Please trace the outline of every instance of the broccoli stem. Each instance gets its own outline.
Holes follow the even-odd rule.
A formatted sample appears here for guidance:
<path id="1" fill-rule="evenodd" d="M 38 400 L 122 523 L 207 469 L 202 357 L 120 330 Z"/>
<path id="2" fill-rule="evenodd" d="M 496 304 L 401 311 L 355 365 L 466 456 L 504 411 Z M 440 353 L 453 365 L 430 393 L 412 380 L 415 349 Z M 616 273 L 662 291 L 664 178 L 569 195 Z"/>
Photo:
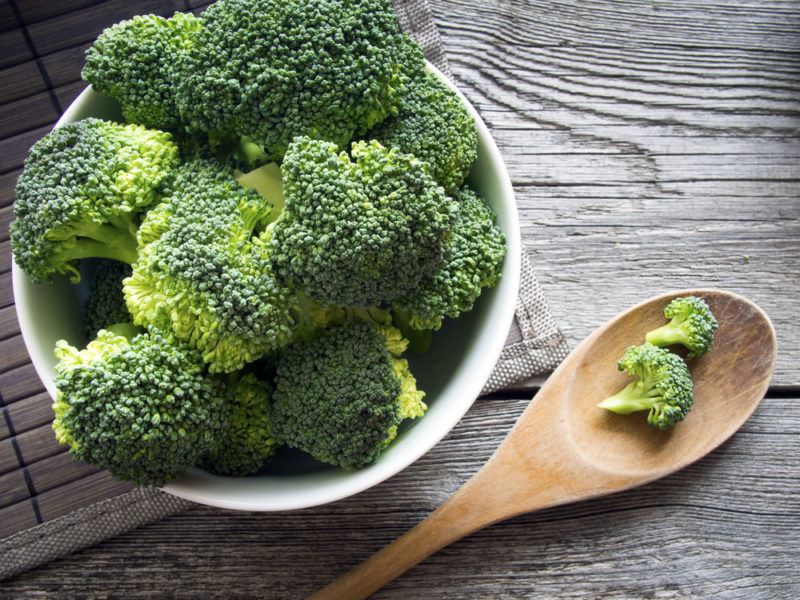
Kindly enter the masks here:
<path id="1" fill-rule="evenodd" d="M 137 260 L 137 250 L 136 229 L 131 220 L 120 219 L 118 223 L 112 224 L 86 224 L 80 227 L 74 232 L 77 237 L 75 244 L 70 247 L 67 252 L 71 260 L 87 258 L 105 258 L 119 261 L 131 265 Z"/>
<path id="2" fill-rule="evenodd" d="M 646 342 L 661 347 L 682 343 L 684 338 L 682 331 L 673 321 L 663 326 L 648 332 L 646 336 Z"/>
<path id="3" fill-rule="evenodd" d="M 596 406 L 618 414 L 627 415 L 638 411 L 649 410 L 653 408 L 654 402 L 659 396 L 658 392 L 654 388 L 646 389 L 641 381 L 634 381 L 615 394 L 607 398 Z"/>

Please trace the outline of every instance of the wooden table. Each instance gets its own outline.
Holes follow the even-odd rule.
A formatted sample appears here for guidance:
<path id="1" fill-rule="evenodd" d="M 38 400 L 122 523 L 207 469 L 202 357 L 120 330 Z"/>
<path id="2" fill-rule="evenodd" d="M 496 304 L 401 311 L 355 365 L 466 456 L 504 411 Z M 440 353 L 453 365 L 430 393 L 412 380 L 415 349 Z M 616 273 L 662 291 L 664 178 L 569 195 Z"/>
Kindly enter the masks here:
<path id="1" fill-rule="evenodd" d="M 457 81 L 491 128 L 505 157 L 517 191 L 525 241 L 562 328 L 573 345 L 611 315 L 648 295 L 675 288 L 705 286 L 728 288 L 753 298 L 771 315 L 779 335 L 780 358 L 769 396 L 740 433 L 703 461 L 670 478 L 615 496 L 518 518 L 474 535 L 442 551 L 378 594 L 379 598 L 644 597 L 790 598 L 800 596 L 800 321 L 797 314 L 800 279 L 800 1 L 486 0 L 471 2 L 435 0 L 434 9 Z M 59 592 L 65 595 L 173 596 L 299 598 L 387 543 L 433 510 L 484 462 L 522 411 L 540 382 L 481 399 L 445 441 L 400 475 L 359 496 L 321 508 L 281 514 L 243 514 L 201 507 L 130 533 L 2 584 L 5 593 Z"/>

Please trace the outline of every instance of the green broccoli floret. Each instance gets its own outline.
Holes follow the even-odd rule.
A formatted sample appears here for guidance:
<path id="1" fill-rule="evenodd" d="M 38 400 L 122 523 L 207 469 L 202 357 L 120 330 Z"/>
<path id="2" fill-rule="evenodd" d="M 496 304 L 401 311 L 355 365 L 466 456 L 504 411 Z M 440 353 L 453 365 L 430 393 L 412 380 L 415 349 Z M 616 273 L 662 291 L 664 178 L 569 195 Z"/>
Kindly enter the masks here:
<path id="1" fill-rule="evenodd" d="M 494 216 L 485 202 L 467 187 L 457 193 L 459 216 L 452 237 L 445 246 L 444 265 L 434 274 L 423 281 L 420 287 L 405 298 L 397 302 L 396 306 L 412 328 L 423 330 L 439 330 L 445 317 L 457 318 L 462 312 L 469 311 L 481 293 L 482 288 L 493 287 L 499 281 L 506 249 L 504 236 L 494 222 Z"/>
<path id="2" fill-rule="evenodd" d="M 184 164 L 178 169 L 173 183 L 160 204 L 148 212 L 139 229 L 139 255 L 130 278 L 125 280 L 124 289 L 128 307 L 137 325 L 155 326 L 198 349 L 212 372 L 232 372 L 290 340 L 293 323 L 290 311 L 292 295 L 275 280 L 270 263 L 268 224 L 272 207 L 258 193 L 238 185 L 231 170 L 210 161 L 198 160 Z"/>
<path id="3" fill-rule="evenodd" d="M 667 324 L 646 334 L 646 342 L 662 347 L 677 344 L 685 346 L 689 350 L 688 359 L 705 354 L 710 350 L 712 344 L 714 331 L 718 328 L 718 323 L 704 299 L 692 296 L 675 298 L 667 306 L 664 311 L 665 318 L 672 320 Z"/>
<path id="4" fill-rule="evenodd" d="M 58 391 L 54 405 L 55 418 L 53 428 L 60 443 L 68 445 L 74 457 L 97 467 L 109 470 L 113 476 L 145 485 L 159 486 L 177 478 L 214 444 L 223 426 L 224 391 L 220 385 L 204 375 L 202 365 L 194 352 L 168 342 L 156 332 L 135 335 L 135 329 L 129 325 L 100 331 L 97 338 L 80 351 L 62 340 L 57 343 L 55 353 L 58 360 L 55 382 Z"/>
<path id="5" fill-rule="evenodd" d="M 474 121 L 458 95 L 431 73 L 420 71 L 410 80 L 399 102 L 399 111 L 396 117 L 391 117 L 369 132 L 365 137 L 369 139 L 375 139 L 384 145 L 415 156 L 427 164 L 433 177 L 449 193 L 455 193 L 465 180 L 477 156 L 477 133 Z"/>
<path id="6" fill-rule="evenodd" d="M 132 318 L 127 308 L 123 292 L 123 279 L 131 275 L 131 269 L 129 265 L 111 260 L 102 260 L 97 266 L 92 279 L 90 293 L 84 309 L 84 331 L 89 339 L 93 339 L 99 330 L 107 328 L 114 324 L 131 322 Z"/>
<path id="7" fill-rule="evenodd" d="M 318 301 L 341 306 L 379 306 L 401 297 L 418 288 L 422 280 L 436 272 L 442 264 L 445 242 L 455 222 L 457 207 L 426 173 L 424 165 L 414 157 L 386 149 L 377 142 L 357 142 L 352 145 L 352 160 L 332 143 L 299 137 L 290 147 L 282 166 L 285 206 L 273 229 L 271 253 L 276 272 L 293 287 L 299 288 Z"/>
<path id="8" fill-rule="evenodd" d="M 616 394 L 605 399 L 598 406 L 613 412 L 625 415 L 644 410 L 649 411 L 647 419 L 648 424 L 659 429 L 667 429 L 683 419 L 690 409 L 693 401 L 693 385 L 689 371 L 684 361 L 678 356 L 651 344 L 646 343 L 641 346 L 629 348 L 618 363 L 619 370 L 625 372 L 636 379 Z"/>
<path id="9" fill-rule="evenodd" d="M 183 56 L 191 45 L 192 35 L 200 29 L 200 21 L 191 14 L 177 13 L 169 19 L 154 15 L 142 15 L 116 24 L 104 30 L 87 52 L 82 77 L 99 92 L 115 99 L 120 103 L 124 117 L 129 121 L 158 129 L 174 129 L 180 126 L 180 117 L 175 101 L 175 92 L 180 79 Z"/>
<path id="10" fill-rule="evenodd" d="M 177 162 L 177 150 L 169 134 L 135 125 L 126 125 L 90 118 L 55 129 L 35 144 L 31 150 L 17 184 L 14 208 L 16 219 L 11 226 L 12 249 L 16 263 L 36 282 L 49 282 L 55 273 L 71 273 L 75 284 L 81 279 L 76 262 L 84 258 L 108 258 L 131 264 L 136 259 L 136 231 L 139 213 L 157 199 L 159 188 L 170 175 Z"/>
<path id="11" fill-rule="evenodd" d="M 256 378 L 252 373 L 242 375 L 238 374 L 230 379 L 226 385 L 225 426 L 213 449 L 201 459 L 199 466 L 212 473 L 220 475 L 243 476 L 255 473 L 276 452 L 278 445 L 272 434 L 269 403 L 272 389 L 269 384 Z"/>
<path id="12" fill-rule="evenodd" d="M 405 343 L 398 331 L 390 327 L 379 327 L 363 320 L 353 320 L 309 341 L 287 347 L 278 357 L 273 405 L 273 421 L 276 437 L 288 445 L 305 451 L 321 461 L 350 469 L 358 468 L 374 462 L 382 451 L 396 437 L 398 425 L 405 419 L 421 417 L 427 408 L 423 401 L 424 393 L 419 390 L 405 360 L 397 357 L 405 348 Z"/>
<path id="13" fill-rule="evenodd" d="M 363 133 L 393 112 L 402 83 L 400 62 L 407 60 L 409 39 L 401 34 L 391 2 L 386 0 L 219 0 L 202 13 L 202 29 L 196 33 L 186 59 L 178 94 L 179 109 L 189 128 L 221 137 L 247 138 L 262 147 L 271 161 L 279 159 L 295 137 L 302 135 L 329 140 L 342 147 L 357 133 Z"/>

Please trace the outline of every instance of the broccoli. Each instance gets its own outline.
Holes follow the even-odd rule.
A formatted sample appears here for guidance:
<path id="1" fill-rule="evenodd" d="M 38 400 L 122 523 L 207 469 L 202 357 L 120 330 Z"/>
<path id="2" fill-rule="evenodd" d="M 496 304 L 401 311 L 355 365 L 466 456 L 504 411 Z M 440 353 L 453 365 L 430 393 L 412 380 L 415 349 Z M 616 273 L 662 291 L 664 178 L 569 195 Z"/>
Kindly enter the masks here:
<path id="1" fill-rule="evenodd" d="M 154 326 L 199 349 L 211 372 L 232 372 L 287 342 L 292 335 L 291 293 L 278 283 L 272 272 L 268 253 L 269 232 L 266 228 L 273 207 L 258 194 L 241 186 L 235 181 L 233 171 L 210 161 L 196 160 L 180 166 L 164 200 L 147 214 L 138 230 L 139 254 L 131 276 L 124 281 L 124 291 L 128 307 L 137 325 Z"/>
<path id="2" fill-rule="evenodd" d="M 77 261 L 84 258 L 108 258 L 131 264 L 136 258 L 136 235 L 138 213 L 156 201 L 160 187 L 169 177 L 177 161 L 177 150 L 169 134 L 135 125 L 124 125 L 91 118 L 55 129 L 32 147 L 17 185 L 14 208 L 16 219 L 11 226 L 11 240 L 15 261 L 35 282 L 48 282 L 55 273 L 71 273 L 73 282 L 80 280 Z"/>
<path id="3" fill-rule="evenodd" d="M 223 416 L 224 391 L 220 385 L 203 374 L 202 365 L 194 352 L 172 343 L 156 332 L 137 334 L 132 325 L 116 326 L 99 332 L 97 338 L 81 351 L 62 340 L 57 343 L 55 353 L 58 359 L 55 382 L 57 394 L 53 407 L 55 414 L 53 428 L 59 443 L 69 445 L 71 453 L 77 458 L 97 467 L 109 470 L 115 477 L 145 485 L 160 486 L 178 477 L 215 443 L 224 425 Z"/>
<path id="4" fill-rule="evenodd" d="M 128 310 L 123 293 L 123 279 L 131 275 L 131 266 L 112 260 L 102 260 L 97 266 L 92 279 L 90 293 L 84 309 L 84 331 L 89 339 L 93 339 L 99 330 L 107 328 L 114 324 L 130 322 L 132 318 Z"/>
<path id="5" fill-rule="evenodd" d="M 444 265 L 437 272 L 430 276 L 415 290 L 405 298 L 397 302 L 396 306 L 412 328 L 438 330 L 445 316 L 456 318 L 460 313 L 470 310 L 481 292 L 482 288 L 495 286 L 499 279 L 506 250 L 504 236 L 494 223 L 494 216 L 484 201 L 467 187 L 457 193 L 459 216 L 452 237 L 445 246 Z"/>
<path id="6" fill-rule="evenodd" d="M 118 23 L 104 30 L 87 52 L 82 77 L 99 92 L 115 99 L 120 103 L 124 117 L 131 122 L 158 129 L 177 129 L 180 125 L 180 118 L 175 100 L 175 94 L 178 81 L 182 78 L 181 71 L 183 56 L 191 45 L 192 36 L 200 29 L 200 21 L 191 14 L 177 13 L 169 19 L 154 15 L 137 16 L 129 20 Z"/>
<path id="7" fill-rule="evenodd" d="M 233 375 L 226 385 L 227 400 L 224 408 L 226 412 L 225 427 L 212 450 L 201 459 L 200 467 L 214 474 L 244 476 L 255 473 L 277 451 L 277 444 L 272 435 L 269 401 L 272 389 L 268 383 L 259 380 L 252 373 Z"/>
<path id="8" fill-rule="evenodd" d="M 355 134 L 363 133 L 395 111 L 398 93 L 402 87 L 401 63 L 408 60 L 409 39 L 400 33 L 391 1 L 385 0 L 219 0 L 202 13 L 202 28 L 195 33 L 185 61 L 177 95 L 182 118 L 190 130 L 210 133 L 212 137 L 243 137 L 261 146 L 270 160 L 280 159 L 295 136 L 305 135 L 334 142 L 340 147 L 348 143 Z"/>
<path id="9" fill-rule="evenodd" d="M 433 74 L 423 71 L 412 77 L 400 99 L 398 116 L 388 119 L 369 132 L 365 137 L 377 140 L 385 146 L 395 148 L 402 152 L 414 155 L 428 165 L 432 176 L 449 193 L 455 193 L 464 181 L 477 156 L 477 133 L 473 119 L 465 107 L 459 96 Z"/>
<path id="10" fill-rule="evenodd" d="M 416 289 L 424 278 L 436 272 L 442 264 L 445 243 L 457 217 L 455 204 L 426 173 L 424 164 L 412 156 L 386 149 L 377 142 L 357 142 L 352 145 L 352 161 L 346 152 L 339 153 L 333 143 L 299 137 L 289 148 L 282 167 L 285 208 L 273 226 L 271 256 L 275 270 L 288 284 L 304 291 L 315 300 L 341 306 L 380 306 L 403 296 Z"/>
<path id="11" fill-rule="evenodd" d="M 700 298 L 692 296 L 675 298 L 667 306 L 664 311 L 665 318 L 672 320 L 667 324 L 646 334 L 646 342 L 662 347 L 677 344 L 685 346 L 689 350 L 688 359 L 705 354 L 710 350 L 712 344 L 714 331 L 718 328 L 718 323 L 705 301 Z"/>
<path id="12" fill-rule="evenodd" d="M 605 399 L 598 406 L 612 412 L 625 415 L 635 412 L 645 410 L 649 411 L 647 419 L 648 424 L 659 429 L 667 429 L 683 419 L 690 409 L 693 401 L 693 385 L 689 371 L 684 361 L 678 356 L 651 344 L 646 343 L 641 346 L 630 347 L 618 363 L 619 369 L 636 379 L 616 394 Z"/>
<path id="13" fill-rule="evenodd" d="M 273 403 L 273 423 L 276 437 L 288 445 L 308 452 L 318 460 L 350 469 L 358 468 L 373 463 L 384 448 L 396 437 L 398 425 L 405 419 L 422 416 L 427 408 L 423 401 L 424 392 L 419 391 L 406 361 L 397 357 L 405 348 L 405 341 L 396 329 L 354 319 L 311 340 L 287 347 L 278 355 Z"/>

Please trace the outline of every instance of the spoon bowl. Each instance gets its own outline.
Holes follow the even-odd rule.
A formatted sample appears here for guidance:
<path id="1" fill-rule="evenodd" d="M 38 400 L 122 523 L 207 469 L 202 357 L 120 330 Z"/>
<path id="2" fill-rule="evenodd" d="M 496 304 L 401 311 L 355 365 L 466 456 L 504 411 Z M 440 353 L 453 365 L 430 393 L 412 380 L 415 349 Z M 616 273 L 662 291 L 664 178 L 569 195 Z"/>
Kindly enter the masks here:
<path id="1" fill-rule="evenodd" d="M 776 336 L 769 318 L 760 308 L 742 296 L 721 290 L 695 289 L 668 293 L 648 300 L 616 316 L 584 340 L 553 373 L 488 462 L 445 503 L 409 532 L 312 596 L 318 600 L 364 598 L 443 547 L 483 527 L 526 512 L 605 495 L 647 483 L 674 472 L 703 457 L 735 433 L 757 407 L 767 390 L 777 358 Z M 719 322 L 711 352 L 689 361 L 694 387 L 694 404 L 686 418 L 670 430 L 660 431 L 647 425 L 644 412 L 621 416 L 597 407 L 598 403 L 626 385 L 631 379 L 618 371 L 615 364 L 629 346 L 643 343 L 647 332 L 665 323 L 663 310 L 672 299 L 690 294 L 705 299 Z"/>
<path id="2" fill-rule="evenodd" d="M 705 455 L 739 429 L 757 407 L 768 386 L 776 356 L 775 339 L 771 324 L 761 309 L 741 296 L 715 290 L 685 290 L 653 298 L 620 315 L 581 344 L 582 356 L 572 370 L 561 403 L 567 441 L 579 457 L 596 469 L 654 479 L 681 468 Z M 616 369 L 616 362 L 629 346 L 642 343 L 647 332 L 664 324 L 663 308 L 674 298 L 688 295 L 703 297 L 721 324 L 715 335 L 712 351 L 688 361 L 694 384 L 694 404 L 685 419 L 673 428 L 661 432 L 646 424 L 645 411 L 625 417 L 597 408 L 597 404 L 626 385 L 631 379 Z"/>

